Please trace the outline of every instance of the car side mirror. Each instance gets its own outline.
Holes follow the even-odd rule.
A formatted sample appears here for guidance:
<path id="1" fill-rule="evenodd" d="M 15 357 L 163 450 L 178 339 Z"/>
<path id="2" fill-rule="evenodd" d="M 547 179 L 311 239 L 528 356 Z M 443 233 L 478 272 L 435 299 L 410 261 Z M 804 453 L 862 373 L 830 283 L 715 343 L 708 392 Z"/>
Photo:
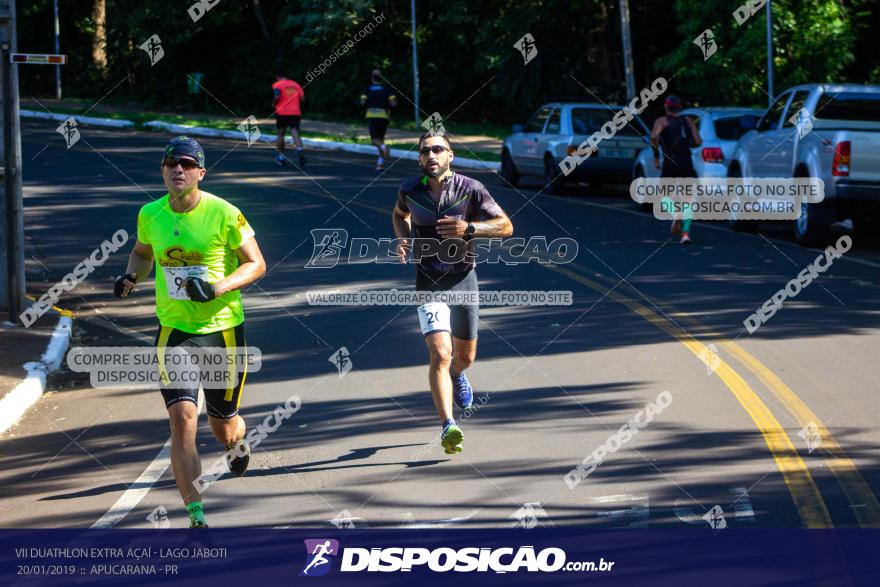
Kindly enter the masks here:
<path id="1" fill-rule="evenodd" d="M 514 133 L 522 133 L 523 131 L 523 126 L 519 124 L 515 124 L 511 126 Z"/>
<path id="2" fill-rule="evenodd" d="M 757 127 L 759 119 L 756 115 L 748 114 L 742 116 L 739 120 L 739 125 L 744 131 L 748 131 L 755 130 Z"/>

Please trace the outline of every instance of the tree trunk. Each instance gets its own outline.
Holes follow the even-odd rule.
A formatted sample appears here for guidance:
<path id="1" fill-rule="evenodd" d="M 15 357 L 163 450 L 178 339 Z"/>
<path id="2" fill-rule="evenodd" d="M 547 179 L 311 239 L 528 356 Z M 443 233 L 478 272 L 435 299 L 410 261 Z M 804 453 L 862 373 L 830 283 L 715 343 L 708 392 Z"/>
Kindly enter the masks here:
<path id="1" fill-rule="evenodd" d="M 260 0 L 252 0 L 252 4 L 256 18 L 261 28 L 264 39 L 268 42 L 272 42 L 272 36 L 260 4 Z"/>
<path id="2" fill-rule="evenodd" d="M 92 16 L 95 27 L 95 32 L 92 41 L 92 53 L 93 63 L 102 70 L 107 68 L 106 35 L 106 0 L 94 0 Z"/>

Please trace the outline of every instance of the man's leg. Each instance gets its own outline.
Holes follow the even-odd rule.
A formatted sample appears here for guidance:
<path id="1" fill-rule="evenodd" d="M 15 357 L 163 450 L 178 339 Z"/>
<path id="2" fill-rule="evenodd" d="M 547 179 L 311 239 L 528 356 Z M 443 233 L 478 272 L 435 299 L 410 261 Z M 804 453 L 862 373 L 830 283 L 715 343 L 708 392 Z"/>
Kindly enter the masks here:
<path id="1" fill-rule="evenodd" d="M 452 337 L 453 345 L 452 367 L 451 372 L 453 377 L 463 372 L 472 364 L 476 357 L 477 343 L 477 339 L 469 340 L 461 339 L 456 337 Z"/>
<path id="2" fill-rule="evenodd" d="M 227 419 L 211 416 L 209 416 L 209 422 L 213 433 L 217 439 L 225 448 L 235 444 L 244 437 L 246 430 L 246 426 L 243 418 L 239 415 L 235 415 L 234 417 Z"/>
<path id="3" fill-rule="evenodd" d="M 449 332 L 442 331 L 430 333 L 426 336 L 425 340 L 429 353 L 430 362 L 429 373 L 429 384 L 437 412 L 442 424 L 453 419 L 452 404 L 452 384 L 449 372 L 452 361 L 452 340 Z"/>
<path id="4" fill-rule="evenodd" d="M 286 127 L 278 127 L 277 129 L 276 148 L 280 156 L 284 156 L 285 152 L 285 143 Z"/>
<path id="5" fill-rule="evenodd" d="M 299 122 L 297 119 L 296 125 L 291 128 L 291 134 L 293 138 L 295 144 L 297 148 L 298 162 L 301 167 L 305 165 L 305 158 L 302 141 L 300 137 L 299 130 Z"/>
<path id="6" fill-rule="evenodd" d="M 301 151 L 303 150 L 303 145 L 300 136 L 299 129 L 295 128 L 291 128 L 291 134 L 294 142 L 298 150 Z"/>
<path id="7" fill-rule="evenodd" d="M 468 409 L 473 403 L 473 389 L 467 376 L 464 371 L 472 364 L 476 357 L 479 310 L 478 304 L 467 306 L 451 306 L 450 311 L 450 320 L 453 345 L 453 358 L 450 371 L 450 377 L 453 387 L 453 400 L 455 405 L 462 409 Z M 475 272 L 471 272 L 459 285 L 466 291 L 478 292 L 478 285 Z"/>
<path id="8" fill-rule="evenodd" d="M 196 440 L 198 410 L 197 405 L 189 401 L 179 401 L 168 407 L 171 429 L 172 442 L 171 451 L 171 463 L 177 487 L 186 505 L 201 501 L 201 497 L 193 482 L 201 475 L 201 463 L 197 449 Z"/>

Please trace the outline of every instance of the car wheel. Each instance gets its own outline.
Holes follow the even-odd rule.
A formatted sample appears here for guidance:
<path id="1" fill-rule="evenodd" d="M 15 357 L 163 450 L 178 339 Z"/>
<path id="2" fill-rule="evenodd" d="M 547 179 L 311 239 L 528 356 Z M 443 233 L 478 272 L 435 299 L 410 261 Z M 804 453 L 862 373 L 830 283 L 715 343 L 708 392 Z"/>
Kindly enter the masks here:
<path id="1" fill-rule="evenodd" d="M 728 220 L 728 224 L 732 230 L 737 232 L 752 233 L 757 232 L 759 225 L 759 221 L 753 220 L 742 220 L 734 217 Z M 728 171 L 728 178 L 735 178 L 742 177 L 741 171 L 737 168 L 733 168 Z"/>
<path id="2" fill-rule="evenodd" d="M 546 155 L 544 161 L 544 185 L 543 192 L 553 195 L 557 195 L 561 192 L 564 182 L 564 175 L 561 174 L 559 167 L 552 156 Z"/>
<path id="3" fill-rule="evenodd" d="M 503 180 L 512 187 L 517 187 L 520 179 L 520 175 L 515 166 L 511 156 L 508 150 L 504 149 L 502 152 L 501 161 L 501 167 L 500 174 Z"/>
<path id="4" fill-rule="evenodd" d="M 830 225 L 817 222 L 815 218 L 815 205 L 804 202 L 801 206 L 801 212 L 799 217 L 794 223 L 794 233 L 795 239 L 800 246 L 820 246 L 825 244 L 829 238 L 830 234 Z"/>

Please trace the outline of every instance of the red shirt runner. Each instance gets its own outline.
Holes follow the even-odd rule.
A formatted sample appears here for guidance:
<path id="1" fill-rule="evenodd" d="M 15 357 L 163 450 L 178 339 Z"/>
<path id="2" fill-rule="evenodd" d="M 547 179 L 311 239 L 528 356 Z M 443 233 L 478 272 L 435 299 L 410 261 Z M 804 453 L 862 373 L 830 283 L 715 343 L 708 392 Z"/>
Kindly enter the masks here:
<path id="1" fill-rule="evenodd" d="M 304 93 L 302 87 L 295 81 L 288 79 L 283 79 L 274 83 L 272 87 L 276 97 L 276 114 L 284 116 L 301 116 L 300 100 Z"/>

